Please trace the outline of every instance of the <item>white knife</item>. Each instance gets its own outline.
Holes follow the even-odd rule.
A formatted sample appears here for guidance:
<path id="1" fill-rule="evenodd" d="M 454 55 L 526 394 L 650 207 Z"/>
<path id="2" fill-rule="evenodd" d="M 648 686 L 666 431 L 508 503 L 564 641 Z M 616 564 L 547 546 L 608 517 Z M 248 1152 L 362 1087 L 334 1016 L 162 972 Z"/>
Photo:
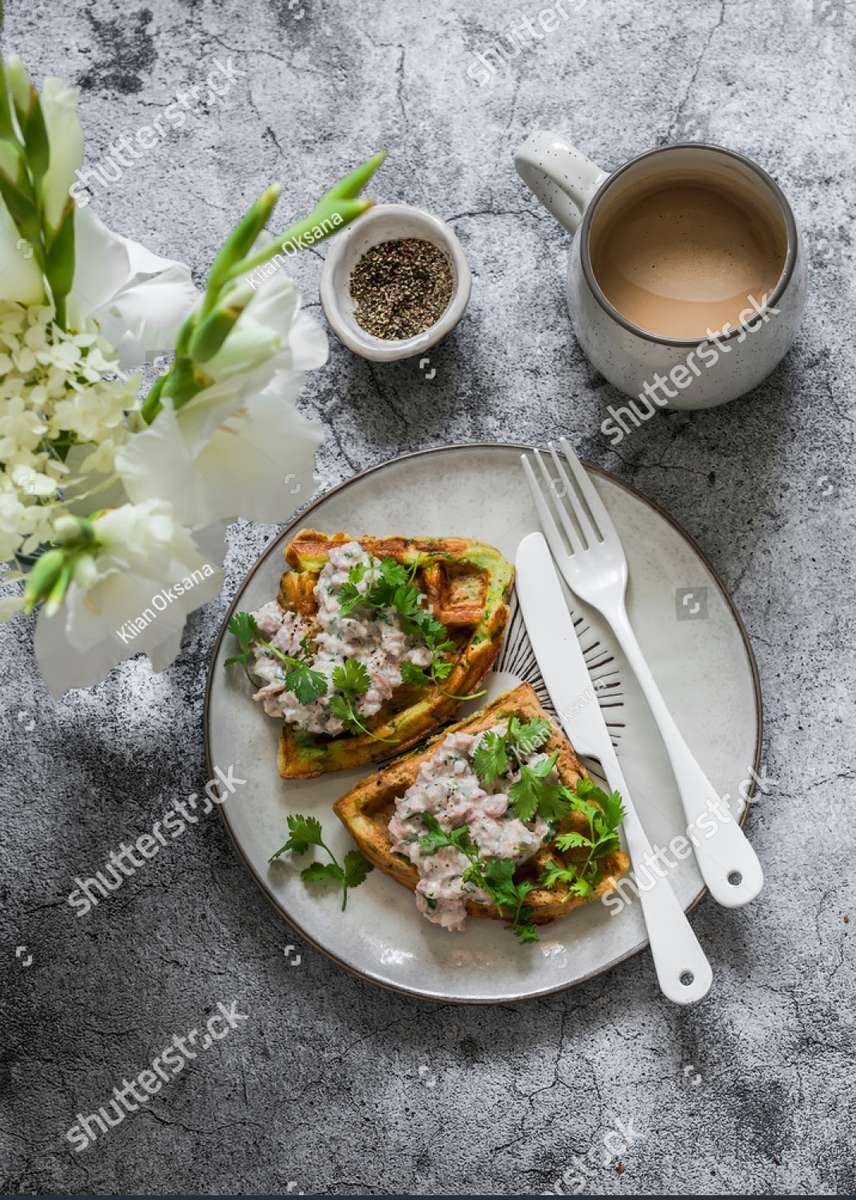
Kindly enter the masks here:
<path id="1" fill-rule="evenodd" d="M 530 641 L 559 719 L 578 755 L 598 759 L 611 788 L 620 792 L 626 813 L 623 828 L 628 852 L 634 865 L 654 862 L 652 848 L 640 821 L 621 770 L 600 707 L 591 690 L 591 680 L 553 561 L 542 533 L 534 532 L 522 539 L 516 554 L 516 589 Z M 638 891 L 660 988 L 666 997 L 679 1004 L 695 1004 L 707 994 L 712 982 L 712 969 L 667 878 L 649 870 L 654 880 L 652 887 Z"/>

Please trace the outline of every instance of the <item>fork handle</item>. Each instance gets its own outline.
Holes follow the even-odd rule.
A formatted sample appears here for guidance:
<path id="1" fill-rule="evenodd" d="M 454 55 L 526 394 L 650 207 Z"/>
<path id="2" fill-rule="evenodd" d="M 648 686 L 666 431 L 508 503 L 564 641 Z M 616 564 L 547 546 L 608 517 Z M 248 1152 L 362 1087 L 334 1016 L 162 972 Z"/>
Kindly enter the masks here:
<path id="1" fill-rule="evenodd" d="M 612 746 L 608 744 L 602 751 L 601 764 L 610 786 L 621 793 L 626 815 L 623 822 L 625 839 L 637 879 L 638 896 L 647 929 L 652 956 L 660 988 L 664 995 L 677 1004 L 688 1005 L 700 1001 L 709 991 L 713 978 L 711 966 L 665 873 L 661 875 L 654 869 L 655 857 L 630 795 L 627 785 Z M 644 864 L 646 873 L 653 881 L 644 887 L 640 885 L 638 875 Z M 604 902 L 613 910 L 616 892 L 604 897 Z M 619 882 L 617 895 L 624 899 Z"/>
<path id="2" fill-rule="evenodd" d="M 720 798 L 687 745 L 668 708 L 640 647 L 623 603 L 609 615 L 611 625 L 644 693 L 659 729 L 676 779 L 688 825 L 687 835 L 692 843 L 700 871 L 706 885 L 717 902 L 726 907 L 740 907 L 756 897 L 763 887 L 763 872 L 757 856 L 740 826 L 728 810 L 727 796 Z"/>

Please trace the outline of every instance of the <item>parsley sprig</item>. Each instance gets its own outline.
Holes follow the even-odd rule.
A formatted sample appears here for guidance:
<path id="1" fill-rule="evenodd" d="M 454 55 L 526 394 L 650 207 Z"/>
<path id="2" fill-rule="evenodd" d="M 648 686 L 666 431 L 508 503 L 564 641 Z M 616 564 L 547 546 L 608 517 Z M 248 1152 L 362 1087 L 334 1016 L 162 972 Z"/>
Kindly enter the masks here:
<path id="1" fill-rule="evenodd" d="M 413 582 L 420 563 L 417 556 L 409 570 L 390 556 L 377 561 L 375 576 L 369 587 L 362 591 L 359 586 L 366 578 L 369 567 L 364 563 L 355 564 L 350 570 L 347 579 L 338 591 L 342 616 L 349 616 L 360 606 L 379 611 L 389 609 L 394 611 L 404 632 L 420 640 L 431 652 L 431 660 L 427 670 L 408 661 L 402 664 L 402 682 L 424 688 L 441 683 L 451 674 L 455 664 L 446 657 L 457 648 L 449 638 L 447 628 L 423 604 L 424 594 Z M 453 696 L 454 700 L 472 698 Z"/>
<path id="2" fill-rule="evenodd" d="M 230 656 L 225 662 L 226 667 L 236 662 L 241 664 L 251 681 L 250 665 L 253 644 L 260 646 L 279 661 L 284 667 L 284 678 L 286 690 L 294 694 L 300 704 L 310 704 L 327 694 L 328 682 L 326 676 L 311 667 L 312 657 L 308 641 L 305 637 L 301 644 L 302 654 L 298 656 L 289 656 L 260 635 L 254 616 L 250 613 L 242 611 L 232 615 L 227 628 L 238 639 L 241 653 Z"/>
<path id="3" fill-rule="evenodd" d="M 534 885 L 526 880 L 516 884 L 513 878 L 516 866 L 513 859 L 482 859 L 478 846 L 473 842 L 467 824 L 446 832 L 432 813 L 422 813 L 422 822 L 428 831 L 419 838 L 420 849 L 426 854 L 433 854 L 445 846 L 451 846 L 468 858 L 470 864 L 463 873 L 462 880 L 486 891 L 502 916 L 508 916 L 509 926 L 522 943 L 539 941 L 537 930 L 530 920 L 532 914 L 525 902 Z"/>
<path id="4" fill-rule="evenodd" d="M 331 863 L 314 862 L 301 872 L 301 878 L 307 882 L 337 882 L 342 890 L 341 911 L 346 909 L 348 890 L 356 887 L 364 881 L 373 866 L 358 850 L 351 850 L 347 852 L 341 865 L 324 841 L 321 824 L 315 817 L 293 814 L 286 817 L 290 836 L 283 846 L 272 855 L 269 861 L 273 862 L 286 852 L 302 855 L 312 846 L 320 847 L 329 855 Z"/>
<path id="5" fill-rule="evenodd" d="M 337 689 L 330 702 L 330 710 L 332 715 L 341 721 L 345 728 L 352 732 L 360 732 L 369 736 L 375 740 L 395 744 L 399 739 L 381 737 L 372 732 L 360 719 L 357 706 L 360 697 L 366 694 L 370 686 L 370 675 L 365 665 L 357 660 L 350 659 L 334 669 L 332 676 L 333 687 Z"/>
<path id="6" fill-rule="evenodd" d="M 571 795 L 571 810 L 583 814 L 588 824 L 588 836 L 576 830 L 558 834 L 553 843 L 559 851 L 579 850 L 587 852 L 584 861 L 566 866 L 553 862 L 546 868 L 540 882 L 542 886 L 551 889 L 561 882 L 576 896 L 585 897 L 590 895 L 599 881 L 601 867 L 600 860 L 620 846 L 618 828 L 625 816 L 620 794 L 616 791 L 606 793 L 589 779 L 581 777 Z"/>

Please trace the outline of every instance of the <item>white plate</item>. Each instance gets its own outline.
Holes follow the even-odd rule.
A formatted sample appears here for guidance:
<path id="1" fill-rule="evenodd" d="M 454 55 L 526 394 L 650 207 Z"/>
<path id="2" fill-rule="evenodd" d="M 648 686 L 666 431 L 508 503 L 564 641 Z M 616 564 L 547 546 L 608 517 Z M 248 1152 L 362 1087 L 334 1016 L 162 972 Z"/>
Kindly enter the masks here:
<path id="1" fill-rule="evenodd" d="M 250 701 L 250 685 L 239 668 L 223 669 L 234 640 L 221 632 L 211 663 L 205 705 L 206 750 L 210 769 L 235 765 L 237 775 L 247 780 L 221 808 L 233 839 L 262 890 L 304 939 L 370 981 L 423 997 L 470 1003 L 508 1002 L 561 990 L 607 969 L 642 948 L 648 941 L 637 902 L 614 916 L 603 904 L 591 904 L 542 929 L 540 943 L 522 947 L 500 922 L 471 920 L 465 933 L 449 934 L 419 916 L 410 893 L 376 870 L 350 895 L 346 913 L 340 913 L 336 895 L 303 885 L 299 873 L 311 856 L 270 867 L 267 859 L 287 838 L 286 813 L 316 814 L 337 856 L 353 843 L 330 809 L 335 799 L 368 772 L 365 768 L 307 781 L 281 781 L 276 770 L 278 725 Z M 622 537 L 629 563 L 628 608 L 640 641 L 682 731 L 718 792 L 735 797 L 760 760 L 761 709 L 756 667 L 745 631 L 719 579 L 689 537 L 662 511 L 607 473 L 593 470 L 596 485 Z M 406 456 L 358 475 L 314 503 L 268 547 L 240 587 L 231 609 L 254 610 L 277 593 L 284 545 L 301 525 L 329 532 L 471 537 L 494 545 L 513 561 L 518 541 L 539 525 L 519 463 L 520 446 L 478 445 L 443 448 Z M 653 846 L 665 845 L 686 826 L 668 761 L 644 700 L 602 620 L 577 604 L 578 626 L 628 781 Z M 520 620 L 513 621 L 489 694 L 497 694 L 523 677 L 539 684 Z M 703 892 L 693 858 L 679 863 L 670 875 L 681 903 L 688 909 Z M 731 810 L 742 815 L 746 804 L 735 798 Z M 694 594 L 685 605 L 679 597 L 688 590 Z"/>

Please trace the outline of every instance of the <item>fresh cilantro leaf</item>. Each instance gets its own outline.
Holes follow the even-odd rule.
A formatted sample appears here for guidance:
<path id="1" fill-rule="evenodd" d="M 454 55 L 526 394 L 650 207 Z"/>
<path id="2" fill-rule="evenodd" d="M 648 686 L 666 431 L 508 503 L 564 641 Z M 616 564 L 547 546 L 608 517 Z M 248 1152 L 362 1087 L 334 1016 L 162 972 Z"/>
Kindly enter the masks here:
<path id="1" fill-rule="evenodd" d="M 235 663 L 240 664 L 250 677 L 249 668 L 250 664 L 251 644 L 257 633 L 257 626 L 253 614 L 244 611 L 240 611 L 233 614 L 228 623 L 227 629 L 238 639 L 241 653 L 229 656 L 223 665 L 227 667 Z"/>
<path id="2" fill-rule="evenodd" d="M 371 680 L 368 671 L 364 664 L 354 659 L 349 659 L 334 670 L 332 677 L 333 686 L 348 696 L 362 696 L 369 690 Z"/>
<path id="3" fill-rule="evenodd" d="M 380 562 L 380 574 L 382 581 L 392 590 L 409 584 L 410 574 L 404 566 L 391 557 L 385 557 Z"/>
<path id="4" fill-rule="evenodd" d="M 347 579 L 339 590 L 340 609 L 343 616 L 350 616 L 354 608 L 366 601 L 366 597 L 359 589 L 357 585 L 364 579 L 367 567 L 365 563 L 356 563 L 349 571 Z"/>
<path id="5" fill-rule="evenodd" d="M 432 854 L 446 846 L 451 846 L 459 850 L 470 858 L 477 857 L 478 851 L 470 836 L 468 825 L 463 825 L 447 832 L 441 827 L 437 819 L 430 813 L 422 813 L 422 823 L 429 832 L 419 837 L 420 850 L 427 854 Z"/>
<path id="6" fill-rule="evenodd" d="M 455 664 L 441 657 L 437 657 L 436 651 L 431 664 L 431 675 L 434 680 L 439 682 L 445 680 L 453 671 Z"/>
<path id="7" fill-rule="evenodd" d="M 547 867 L 545 867 L 540 880 L 541 886 L 551 890 L 555 888 L 558 883 L 570 883 L 576 880 L 577 876 L 576 868 L 572 867 L 565 867 L 551 861 Z"/>
<path id="8" fill-rule="evenodd" d="M 346 855 L 344 861 L 344 880 L 346 887 L 351 888 L 359 886 L 374 868 L 372 863 L 356 850 L 349 850 Z"/>
<path id="9" fill-rule="evenodd" d="M 409 685 L 413 685 L 421 687 L 429 687 L 431 684 L 431 679 L 424 669 L 409 661 L 404 661 L 401 666 L 401 670 L 402 682 Z"/>
<path id="10" fill-rule="evenodd" d="M 314 817 L 307 817 L 301 814 L 290 814 L 287 818 L 289 837 L 285 844 L 271 856 L 271 862 L 287 851 L 302 854 L 312 845 L 323 846 L 321 823 Z"/>
<path id="11" fill-rule="evenodd" d="M 358 850 L 348 850 L 344 860 L 344 867 L 339 864 L 334 854 L 324 842 L 321 824 L 316 818 L 292 813 L 287 819 L 290 837 L 287 842 L 271 856 L 271 863 L 287 850 L 299 854 L 305 853 L 312 846 L 318 846 L 326 852 L 330 859 L 329 863 L 313 862 L 300 873 L 304 882 L 337 882 L 342 888 L 342 911 L 346 906 L 348 889 L 360 885 L 373 868 Z"/>
<path id="12" fill-rule="evenodd" d="M 335 881 L 344 884 L 344 874 L 342 869 L 337 863 L 330 863 L 324 864 L 315 862 L 301 872 L 301 878 L 307 882 L 316 882 Z"/>
<path id="13" fill-rule="evenodd" d="M 480 780 L 486 788 L 492 788 L 497 778 L 506 774 L 509 769 L 509 765 L 505 739 L 496 732 L 492 731 L 483 735 L 472 756 L 473 765 L 476 773 Z"/>
<path id="14" fill-rule="evenodd" d="M 285 673 L 285 686 L 288 691 L 294 694 L 300 704 L 310 704 L 326 694 L 328 687 L 328 681 L 326 676 L 320 672 L 312 669 L 305 663 L 300 662 L 297 666 L 293 667 Z"/>
<path id="15" fill-rule="evenodd" d="M 537 813 L 546 821 L 558 821 L 568 814 L 570 807 L 567 789 L 559 783 L 553 781 L 549 778 L 555 766 L 558 755 L 554 755 L 537 763 L 521 765 L 519 780 L 512 785 L 508 792 L 509 799 L 516 816 L 524 822 L 531 821 Z"/>
<path id="16" fill-rule="evenodd" d="M 331 699 L 329 705 L 331 714 L 342 722 L 343 726 L 353 733 L 362 733 L 378 741 L 394 744 L 400 739 L 381 737 L 372 732 L 361 719 L 354 706 L 354 701 L 352 697 L 339 694 L 334 694 Z M 336 673 L 334 671 L 334 683 Z"/>
<path id="17" fill-rule="evenodd" d="M 550 725 L 548 721 L 542 718 L 535 718 L 527 723 L 523 723 L 513 714 L 509 720 L 506 737 L 516 757 L 521 761 L 531 756 L 547 741 L 550 735 Z"/>
<path id="18" fill-rule="evenodd" d="M 555 843 L 558 848 L 563 851 L 578 848 L 592 847 L 593 843 L 591 839 L 586 837 L 577 831 L 572 830 L 558 835 L 555 839 Z"/>
<path id="19" fill-rule="evenodd" d="M 356 715 L 350 700 L 344 696 L 336 694 L 331 699 L 329 705 L 331 715 L 340 721 L 348 729 L 352 732 L 360 732 L 362 728 L 362 723 Z"/>
<path id="20" fill-rule="evenodd" d="M 490 859 L 484 868 L 484 886 L 491 896 L 500 912 L 507 911 L 510 918 L 509 925 L 522 941 L 539 941 L 538 936 L 533 927 L 528 924 L 532 911 L 525 906 L 526 898 L 535 886 L 527 880 L 516 884 L 513 878 L 517 865 L 512 859 Z"/>
<path id="21" fill-rule="evenodd" d="M 600 803 L 605 819 L 609 828 L 613 829 L 620 825 L 626 815 L 624 810 L 620 793 L 616 791 L 609 793 L 603 793 Z"/>
<path id="22" fill-rule="evenodd" d="M 257 633 L 257 626 L 254 615 L 243 610 L 233 614 L 228 623 L 228 629 L 238 640 L 242 650 L 246 652 Z"/>
<path id="23" fill-rule="evenodd" d="M 545 869 L 540 880 L 541 886 L 551 890 L 561 883 L 565 885 L 569 892 L 582 898 L 590 894 L 592 890 L 591 884 L 581 874 L 582 869 L 574 866 L 562 866 L 552 862 Z"/>

